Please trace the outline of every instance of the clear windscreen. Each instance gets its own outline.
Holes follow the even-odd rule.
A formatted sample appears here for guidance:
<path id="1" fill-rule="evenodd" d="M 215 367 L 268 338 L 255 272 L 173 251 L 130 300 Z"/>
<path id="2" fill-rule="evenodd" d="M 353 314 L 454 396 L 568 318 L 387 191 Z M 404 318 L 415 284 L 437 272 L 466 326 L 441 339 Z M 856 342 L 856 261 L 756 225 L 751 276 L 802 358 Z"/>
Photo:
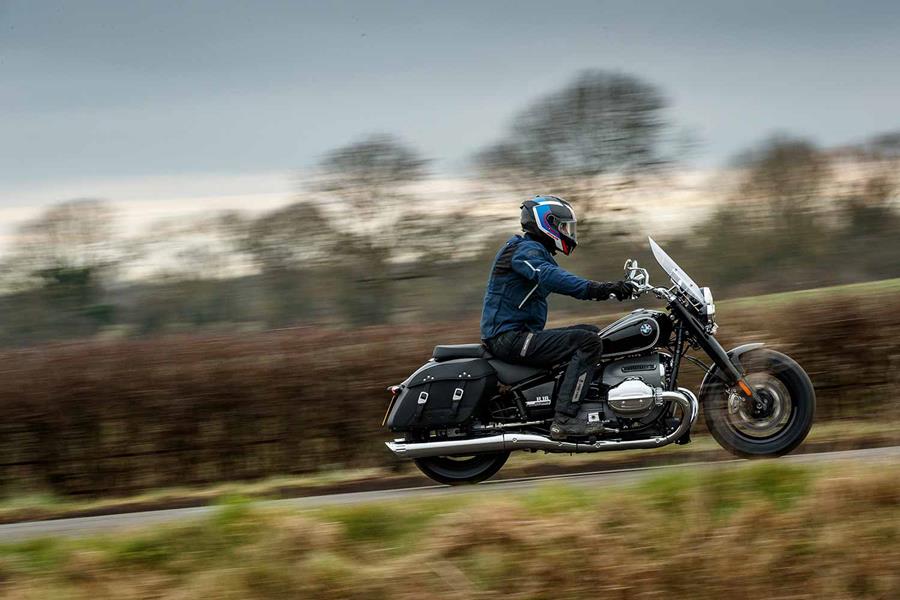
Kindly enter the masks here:
<path id="1" fill-rule="evenodd" d="M 705 303 L 704 297 L 700 288 L 678 265 L 652 238 L 648 238 L 653 255 L 661 267 L 669 276 L 672 282 L 685 293 L 687 294 L 702 307 Z"/>

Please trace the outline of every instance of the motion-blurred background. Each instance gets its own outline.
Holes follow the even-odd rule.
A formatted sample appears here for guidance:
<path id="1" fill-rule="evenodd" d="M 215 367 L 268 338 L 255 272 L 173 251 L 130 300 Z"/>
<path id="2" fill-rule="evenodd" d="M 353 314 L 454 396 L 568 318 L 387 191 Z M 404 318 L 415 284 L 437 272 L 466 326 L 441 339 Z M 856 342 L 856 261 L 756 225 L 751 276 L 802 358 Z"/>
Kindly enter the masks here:
<path id="1" fill-rule="evenodd" d="M 0 186 L 3 236 L 0 340 L 7 348 L 3 405 L 4 480 L 17 487 L 22 474 L 35 474 L 39 487 L 95 493 L 145 486 L 130 465 L 138 454 L 165 483 L 309 470 L 346 459 L 328 448 L 349 443 L 355 461 L 380 463 L 384 453 L 347 436 L 376 437 L 386 386 L 403 378 L 438 341 L 477 341 L 481 298 L 493 253 L 517 228 L 520 201 L 540 192 L 563 195 L 579 209 L 579 250 L 563 266 L 593 279 L 618 280 L 625 257 L 650 262 L 645 235 L 654 235 L 718 300 L 887 279 L 900 275 L 900 215 L 897 210 L 900 139 L 897 9 L 893 3 L 857 8 L 808 3 L 741 6 L 602 3 L 371 4 L 117 3 L 2 3 L 3 137 Z M 815 360 L 834 355 L 821 377 L 831 377 L 846 362 L 881 372 L 875 381 L 847 382 L 857 389 L 894 378 L 891 353 L 866 362 L 852 344 L 871 348 L 872 336 L 893 339 L 897 302 L 858 312 L 856 298 L 829 309 L 833 292 L 807 295 L 816 319 L 785 309 L 783 327 L 770 329 L 772 302 L 750 302 L 765 322 L 758 339 L 787 343 L 811 328 L 813 339 L 796 340 Z M 602 321 L 623 307 L 556 299 L 551 316 Z M 749 329 L 749 317 L 721 318 L 725 339 Z M 208 452 L 248 465 L 202 467 Z M 311 429 L 326 437 L 319 453 L 307 447 Z M 898 287 L 882 282 L 854 288 L 859 294 Z M 847 325 L 853 317 L 871 321 L 872 332 Z M 247 435 L 252 450 L 229 451 Z M 179 469 L 158 468 L 157 460 L 178 462 Z M 845 414 L 826 403 L 824 415 Z"/>
<path id="2" fill-rule="evenodd" d="M 401 380 L 440 343 L 477 341 L 481 295 L 497 247 L 518 229 L 519 203 L 534 194 L 552 193 L 573 201 L 579 216 L 579 248 L 561 266 L 591 279 L 619 280 L 624 259 L 636 257 L 661 281 L 645 243 L 648 233 L 717 297 L 724 345 L 759 339 L 794 355 L 811 374 L 819 396 L 819 423 L 810 442 L 830 447 L 896 442 L 900 306 L 900 6 L 895 2 L 452 2 L 74 2 L 0 0 L 0 489 L 9 519 L 40 514 L 50 502 L 118 497 L 164 488 L 367 469 L 366 479 L 403 471 L 381 446 L 385 387 Z M 551 318 L 605 323 L 634 306 L 580 303 L 559 297 L 551 303 Z"/>

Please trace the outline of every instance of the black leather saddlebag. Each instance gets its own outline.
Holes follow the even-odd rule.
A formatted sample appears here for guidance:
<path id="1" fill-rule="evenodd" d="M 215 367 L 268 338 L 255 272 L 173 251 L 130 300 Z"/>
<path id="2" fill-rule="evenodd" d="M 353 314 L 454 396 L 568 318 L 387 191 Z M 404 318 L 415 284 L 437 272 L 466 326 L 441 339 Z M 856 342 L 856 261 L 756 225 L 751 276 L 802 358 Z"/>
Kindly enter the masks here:
<path id="1" fill-rule="evenodd" d="M 495 372 L 487 360 L 475 358 L 426 363 L 401 385 L 401 390 L 390 410 L 386 425 L 393 431 L 403 431 L 426 430 L 456 426 L 470 418 L 483 397 L 487 397 L 495 392 L 496 382 Z"/>

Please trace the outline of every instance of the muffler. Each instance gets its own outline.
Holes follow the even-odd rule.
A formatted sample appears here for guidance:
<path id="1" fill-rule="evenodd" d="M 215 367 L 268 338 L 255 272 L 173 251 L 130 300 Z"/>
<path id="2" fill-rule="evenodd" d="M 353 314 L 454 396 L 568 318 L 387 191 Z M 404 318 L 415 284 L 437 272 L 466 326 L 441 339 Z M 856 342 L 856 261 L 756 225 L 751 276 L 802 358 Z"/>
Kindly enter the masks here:
<path id="1" fill-rule="evenodd" d="M 501 451 L 526 450 L 543 450 L 548 452 L 569 453 L 579 453 L 637 449 L 647 449 L 665 446 L 679 439 L 690 430 L 697 418 L 699 411 L 698 398 L 689 390 L 680 387 L 678 391 L 664 391 L 660 394 L 663 400 L 679 403 L 683 410 L 683 417 L 678 427 L 668 435 L 636 440 L 601 440 L 591 443 L 556 441 L 546 436 L 526 433 L 505 433 L 489 436 L 455 440 L 447 440 L 431 442 L 409 443 L 402 441 L 386 442 L 387 447 L 399 457 L 410 458 L 419 458 L 450 455 L 465 455 Z"/>

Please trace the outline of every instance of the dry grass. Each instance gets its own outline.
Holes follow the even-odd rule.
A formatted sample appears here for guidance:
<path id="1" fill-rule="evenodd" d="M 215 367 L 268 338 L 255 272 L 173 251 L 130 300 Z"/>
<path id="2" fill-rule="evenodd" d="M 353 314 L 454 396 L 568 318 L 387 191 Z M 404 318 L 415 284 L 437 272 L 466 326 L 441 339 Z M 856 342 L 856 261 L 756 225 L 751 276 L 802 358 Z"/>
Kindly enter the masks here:
<path id="1" fill-rule="evenodd" d="M 648 480 L 635 486 L 597 491 L 574 487 L 549 487 L 501 499 L 494 496 L 468 496 L 416 503 L 365 505 L 308 512 L 256 512 L 244 504 L 226 506 L 213 520 L 121 536 L 72 541 L 48 540 L 0 547 L 0 582 L 6 598 L 153 598 L 168 599 L 195 598 L 492 598 L 500 594 L 510 598 L 673 598 L 716 599 L 736 594 L 750 598 L 900 598 L 900 466 L 863 470 L 811 470 L 771 462 L 701 473 L 684 473 Z"/>
<path id="2" fill-rule="evenodd" d="M 199 505 L 211 505 L 228 498 L 273 499 L 368 489 L 376 481 L 379 489 L 432 483 L 408 461 L 395 468 L 339 469 L 306 475 L 273 477 L 249 482 L 237 481 L 190 487 L 163 488 L 132 495 L 91 499 L 81 499 L 44 493 L 16 495 L 0 500 L 0 523 L 4 523 L 139 511 Z M 735 458 L 718 445 L 707 433 L 694 434 L 692 444 L 685 446 L 672 445 L 657 449 L 577 455 L 517 452 L 513 454 L 499 476 L 504 478 L 540 475 L 561 471 L 586 471 L 675 464 L 700 461 L 729 460 Z M 896 421 L 868 421 L 840 420 L 817 424 L 799 451 L 817 452 L 900 445 L 900 424 Z"/>

